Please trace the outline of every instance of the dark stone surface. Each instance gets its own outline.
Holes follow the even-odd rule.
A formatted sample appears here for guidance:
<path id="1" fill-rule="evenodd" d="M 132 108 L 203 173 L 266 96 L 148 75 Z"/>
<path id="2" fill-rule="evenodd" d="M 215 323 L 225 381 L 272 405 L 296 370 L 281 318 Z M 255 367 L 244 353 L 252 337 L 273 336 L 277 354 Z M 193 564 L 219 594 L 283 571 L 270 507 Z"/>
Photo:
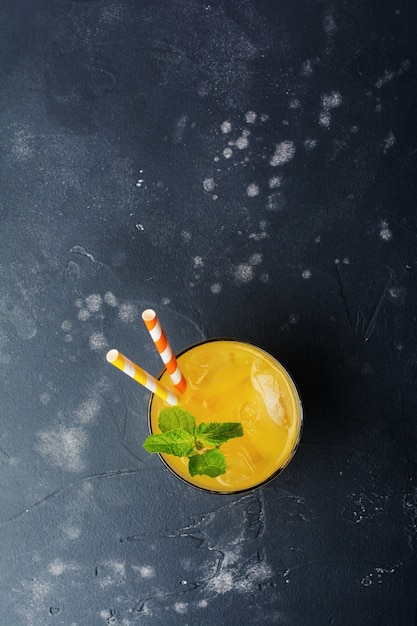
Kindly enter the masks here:
<path id="1" fill-rule="evenodd" d="M 3 0 L 0 10 L 0 365 L 1 623 L 6 626 L 193 625 L 221 624 L 411 626 L 416 624 L 417 581 L 416 204 L 416 5 L 411 0 L 358 2 L 245 0 L 209 3 L 192 0 Z M 156 309 L 176 351 L 205 336 L 243 337 L 265 347 L 287 365 L 299 385 L 306 410 L 303 439 L 296 456 L 283 475 L 261 490 L 241 497 L 211 496 L 186 488 L 141 448 L 146 432 L 146 392 L 104 362 L 107 349 L 114 346 L 155 374 L 161 367 L 139 315 L 148 305 Z"/>

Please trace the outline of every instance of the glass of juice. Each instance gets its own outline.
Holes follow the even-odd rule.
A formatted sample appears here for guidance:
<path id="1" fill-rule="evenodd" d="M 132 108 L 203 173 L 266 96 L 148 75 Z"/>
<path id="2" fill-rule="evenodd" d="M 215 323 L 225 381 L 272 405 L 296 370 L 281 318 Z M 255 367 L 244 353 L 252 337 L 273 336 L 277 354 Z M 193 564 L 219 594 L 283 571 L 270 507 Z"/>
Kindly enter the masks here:
<path id="1" fill-rule="evenodd" d="M 211 493 L 235 494 L 261 487 L 276 477 L 292 459 L 300 441 L 303 417 L 301 401 L 294 383 L 286 369 L 272 356 L 260 348 L 248 342 L 234 339 L 209 339 L 186 348 L 175 357 L 187 381 L 187 389 L 180 399 L 179 406 L 194 415 L 197 424 L 204 422 L 241 422 L 244 436 L 229 440 L 220 447 L 227 464 L 226 472 L 215 478 L 205 475 L 190 476 L 188 469 L 188 459 L 165 454 L 159 455 L 164 464 L 179 478 L 190 485 Z M 159 412 L 170 405 L 152 393 L 148 407 L 148 419 L 150 434 L 161 433 L 158 425 Z M 172 386 L 168 372 L 164 369 L 158 379 L 168 387 Z"/>

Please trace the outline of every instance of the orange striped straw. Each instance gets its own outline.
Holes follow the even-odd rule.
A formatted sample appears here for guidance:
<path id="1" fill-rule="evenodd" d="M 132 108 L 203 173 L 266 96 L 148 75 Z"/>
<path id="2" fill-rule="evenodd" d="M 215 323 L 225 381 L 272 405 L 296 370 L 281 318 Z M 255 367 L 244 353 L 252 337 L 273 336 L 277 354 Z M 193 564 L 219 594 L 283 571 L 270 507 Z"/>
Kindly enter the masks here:
<path id="1" fill-rule="evenodd" d="M 142 314 L 142 318 L 160 355 L 173 384 L 178 391 L 183 394 L 188 384 L 179 367 L 177 361 L 159 321 L 155 311 L 151 309 L 147 309 Z"/>
<path id="2" fill-rule="evenodd" d="M 107 361 L 125 373 L 136 381 L 168 403 L 174 406 L 178 404 L 179 399 L 176 393 L 169 389 L 148 373 L 123 355 L 114 348 L 107 353 L 106 357 Z"/>

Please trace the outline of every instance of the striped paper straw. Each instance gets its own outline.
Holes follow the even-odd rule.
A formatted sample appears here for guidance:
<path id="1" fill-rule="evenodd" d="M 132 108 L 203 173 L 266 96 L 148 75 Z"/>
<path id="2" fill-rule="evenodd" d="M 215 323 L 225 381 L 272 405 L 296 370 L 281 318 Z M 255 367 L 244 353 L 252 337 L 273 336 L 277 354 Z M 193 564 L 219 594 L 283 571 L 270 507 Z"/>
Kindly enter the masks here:
<path id="1" fill-rule="evenodd" d="M 183 394 L 188 384 L 179 367 L 177 361 L 159 321 L 155 311 L 151 309 L 147 309 L 142 314 L 142 318 L 160 355 L 173 384 L 178 391 Z"/>
<path id="2" fill-rule="evenodd" d="M 169 389 L 148 373 L 123 355 L 114 348 L 107 353 L 106 357 L 107 361 L 125 373 L 136 381 L 168 403 L 174 406 L 178 404 L 179 399 L 176 393 Z"/>

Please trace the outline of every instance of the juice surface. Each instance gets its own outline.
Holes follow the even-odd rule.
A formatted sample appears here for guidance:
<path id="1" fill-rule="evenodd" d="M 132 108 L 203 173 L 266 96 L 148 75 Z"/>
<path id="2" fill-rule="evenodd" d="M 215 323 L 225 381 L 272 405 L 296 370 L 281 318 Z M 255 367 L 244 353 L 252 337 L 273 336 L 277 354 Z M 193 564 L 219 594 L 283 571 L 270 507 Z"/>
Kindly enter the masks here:
<path id="1" fill-rule="evenodd" d="M 269 479 L 289 461 L 298 442 L 302 418 L 300 401 L 293 383 L 286 371 L 275 359 L 262 350 L 250 344 L 233 340 L 213 340 L 194 346 L 176 358 L 188 384 L 186 392 L 182 395 L 179 406 L 193 414 L 197 422 L 241 422 L 243 429 L 243 437 L 229 440 L 220 448 L 226 458 L 227 466 L 226 473 L 216 478 L 212 478 L 205 475 L 191 477 L 188 472 L 188 459 L 167 455 L 161 455 L 169 467 L 184 480 L 206 490 L 221 492 L 232 492 L 250 489 Z M 157 396 L 153 396 L 150 411 L 150 426 L 153 434 L 159 433 L 158 418 L 160 410 L 168 405 Z M 161 380 L 166 386 L 172 387 L 168 373 L 164 371 Z"/>

